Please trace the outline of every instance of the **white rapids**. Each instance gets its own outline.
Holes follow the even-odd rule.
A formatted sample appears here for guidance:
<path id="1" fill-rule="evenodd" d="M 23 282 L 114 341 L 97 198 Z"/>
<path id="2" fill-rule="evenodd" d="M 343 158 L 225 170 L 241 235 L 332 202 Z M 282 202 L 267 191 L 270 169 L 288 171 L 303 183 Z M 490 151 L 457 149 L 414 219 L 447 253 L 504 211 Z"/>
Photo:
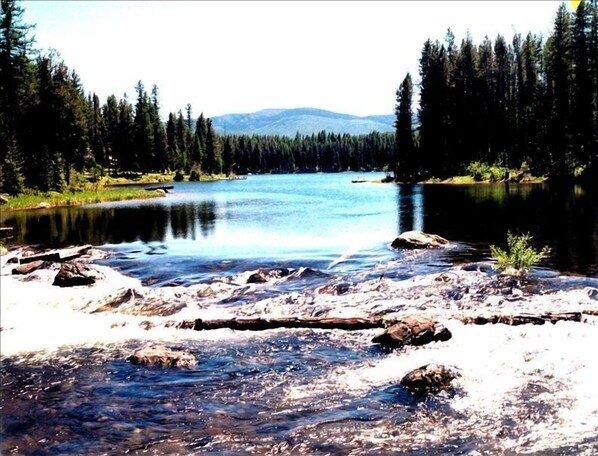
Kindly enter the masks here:
<path id="1" fill-rule="evenodd" d="M 443 394 L 450 411 L 439 426 L 437 412 L 428 410 L 424 401 L 415 406 L 413 419 L 396 424 L 385 419 L 375 427 L 356 427 L 352 432 L 353 443 L 372 449 L 393 448 L 395 452 L 425 450 L 440 442 L 474 439 L 477 443 L 470 454 L 505 453 L 542 453 L 550 450 L 574 448 L 576 454 L 596 454 L 598 450 L 598 358 L 594 350 L 598 345 L 597 318 L 587 315 L 584 323 L 562 322 L 537 326 L 465 325 L 455 318 L 462 315 L 579 312 L 598 309 L 598 293 L 593 282 L 560 290 L 528 294 L 515 289 L 507 294 L 487 293 L 488 278 L 485 273 L 454 268 L 440 275 L 436 274 L 400 281 L 383 278 L 352 284 L 347 294 L 338 295 L 322 294 L 315 290 L 285 293 L 260 299 L 259 291 L 272 284 L 245 284 L 238 278 L 187 287 L 155 288 L 143 287 L 139 281 L 106 267 L 90 265 L 100 280 L 89 287 L 61 288 L 50 285 L 56 270 L 41 270 L 24 277 L 11 276 L 7 257 L 3 257 L 0 287 L 1 320 L 0 343 L 2 359 L 30 354 L 42 357 L 71 346 L 100 346 L 135 339 L 177 343 L 188 340 L 257 340 L 275 336 L 286 330 L 276 330 L 264 335 L 223 330 L 203 332 L 176 329 L 167 323 L 180 320 L 261 316 L 360 316 L 414 313 L 434 314 L 453 333 L 452 340 L 419 347 L 410 347 L 349 365 L 331 366 L 318 377 L 288 385 L 281 406 L 317 401 L 332 404 L 338 395 L 360 397 L 397 384 L 408 371 L 428 363 L 444 364 L 455 368 L 461 375 L 452 394 Z M 328 331 L 329 339 L 337 344 L 350 340 L 350 344 L 368 346 L 376 330 L 348 333 L 341 331 Z M 258 298 L 235 303 L 233 298 L 250 294 Z M 453 294 L 455 290 L 466 290 L 457 297 Z"/>

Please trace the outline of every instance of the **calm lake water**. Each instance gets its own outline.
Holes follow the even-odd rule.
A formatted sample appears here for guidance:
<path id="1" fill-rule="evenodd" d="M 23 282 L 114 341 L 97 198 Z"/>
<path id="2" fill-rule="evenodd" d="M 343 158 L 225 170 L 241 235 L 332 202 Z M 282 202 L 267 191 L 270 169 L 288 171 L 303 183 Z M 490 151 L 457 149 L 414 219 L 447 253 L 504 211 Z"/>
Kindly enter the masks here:
<path id="1" fill-rule="evenodd" d="M 451 291 L 433 304 L 425 292 L 377 288 L 390 281 L 400 287 L 416 275 L 448 271 L 456 263 L 488 258 L 488 244 L 505 242 L 507 229 L 531 232 L 537 245 L 547 244 L 554 250 L 549 260 L 532 275 L 560 293 L 541 295 L 542 307 L 574 302 L 577 296 L 590 301 L 598 283 L 598 215 L 595 196 L 579 187 L 558 190 L 542 185 L 434 185 L 352 184 L 355 174 L 249 176 L 248 180 L 177 184 L 165 198 L 62 209 L 2 213 L 1 225 L 15 226 L 16 243 L 49 246 L 90 243 L 114 253 L 104 262 L 153 286 L 140 291 L 141 299 L 127 307 L 96 313 L 81 305 L 81 296 L 72 288 L 55 300 L 56 286 L 44 296 L 27 297 L 31 284 L 24 282 L 22 293 L 4 294 L 2 324 L 2 351 L 0 422 L 0 453 L 45 455 L 180 454 L 259 454 L 342 455 L 379 454 L 431 455 L 448 454 L 598 454 L 598 400 L 595 393 L 597 324 L 565 323 L 538 326 L 466 325 L 448 317 L 453 337 L 450 341 L 388 352 L 370 342 L 379 330 L 188 331 L 165 325 L 166 320 L 274 315 L 385 315 L 392 312 L 458 312 L 463 298 Z M 415 397 L 398 384 L 407 371 L 432 361 L 456 367 L 462 375 L 455 390 L 432 397 Z M 239 285 L 232 296 L 217 294 L 226 278 L 262 267 L 311 267 L 325 274 L 277 284 Z M 168 368 L 131 365 L 125 358 L 148 341 L 190 351 L 200 362 L 193 368 Z M 398 233 L 412 228 L 438 234 L 456 242 L 453 248 L 414 253 L 390 251 L 388 245 Z M 319 293 L 321 284 L 349 283 L 356 290 L 336 296 Z M 484 311 L 509 311 L 510 306 L 522 306 L 517 297 L 506 295 Z M 179 313 L 161 316 L 152 307 L 185 301 Z M 103 288 L 125 286 L 106 280 L 87 292 L 95 303 Z M 143 308 L 148 291 L 162 297 Z M 579 294 L 561 296 L 564 289 L 575 289 Z M 384 174 L 363 174 L 368 179 L 380 179 Z M 470 299 L 477 299 L 477 290 L 466 290 Z M 144 323 L 150 318 L 157 325 L 149 330 Z M 486 305 L 483 294 L 474 306 Z M 464 289 L 457 281 L 446 286 Z"/>
<path id="2" fill-rule="evenodd" d="M 142 201 L 120 202 L 84 207 L 2 213 L 0 223 L 16 228 L 15 243 L 38 244 L 49 247 L 88 243 L 114 251 L 116 255 L 110 263 L 136 276 L 160 285 L 168 282 L 191 283 L 209 279 L 218 274 L 253 269 L 257 266 L 306 265 L 325 270 L 341 256 L 348 261 L 339 262 L 337 268 L 349 272 L 369 267 L 392 256 L 387 246 L 400 232 L 415 229 L 437 234 L 459 243 L 462 248 L 453 251 L 453 260 L 487 257 L 489 244 L 504 244 L 507 230 L 532 233 L 536 246 L 549 245 L 553 252 L 545 266 L 567 273 L 596 276 L 598 272 L 598 201 L 589 190 L 577 187 L 555 189 L 545 185 L 434 185 L 352 184 L 355 173 L 299 175 L 257 175 L 244 180 L 204 183 L 177 183 L 173 192 L 164 198 Z M 369 180 L 380 179 L 383 173 L 364 175 Z"/>

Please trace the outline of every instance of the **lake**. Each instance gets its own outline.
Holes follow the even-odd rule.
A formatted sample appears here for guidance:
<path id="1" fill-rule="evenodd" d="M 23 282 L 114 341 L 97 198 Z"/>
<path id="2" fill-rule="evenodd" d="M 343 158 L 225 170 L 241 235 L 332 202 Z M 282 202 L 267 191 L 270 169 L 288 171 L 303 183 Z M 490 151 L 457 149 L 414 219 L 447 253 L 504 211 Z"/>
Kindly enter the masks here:
<path id="1" fill-rule="evenodd" d="M 96 261 L 123 273 L 104 268 L 104 279 L 94 286 L 63 289 L 51 285 L 55 271 L 40 271 L 16 280 L 5 267 L 2 274 L 0 453 L 5 454 L 302 454 L 422 454 L 597 454 L 598 398 L 595 391 L 598 320 L 540 325 L 463 325 L 455 316 L 464 313 L 564 312 L 598 307 L 598 212 L 595 195 L 579 187 L 556 190 L 546 185 L 403 185 L 351 182 L 358 174 L 250 175 L 246 180 L 174 184 L 174 191 L 163 198 L 58 209 L 2 213 L 2 225 L 15 226 L 15 243 L 52 247 L 90 243 L 109 252 L 108 258 Z M 169 324 L 180 320 L 275 316 L 381 316 L 399 312 L 437 315 L 454 336 L 448 341 L 390 351 L 371 343 L 378 330 L 279 329 L 266 331 L 184 330 Z M 537 246 L 548 245 L 553 249 L 548 261 L 531 272 L 531 288 L 493 289 L 494 274 L 455 266 L 488 258 L 489 243 L 503 244 L 508 230 L 531 232 Z M 436 396 L 420 397 L 398 385 L 405 372 L 428 363 L 443 363 L 461 373 L 455 387 Z M 132 365 L 127 356 L 149 342 L 192 353 L 199 365 L 187 369 Z M 388 245 L 399 232 L 413 229 L 439 234 L 453 241 L 451 248 L 416 252 L 391 250 Z M 312 268 L 318 273 L 295 279 L 252 284 L 245 279 L 258 267 Z M 368 180 L 381 179 L 382 173 L 362 174 Z M 337 294 L 321 290 L 338 284 Z"/>
<path id="2" fill-rule="evenodd" d="M 461 248 L 454 251 L 452 260 L 487 257 L 489 244 L 505 244 L 507 230 L 531 232 L 536 246 L 549 245 L 553 253 L 545 265 L 565 273 L 593 276 L 598 275 L 598 201 L 589 189 L 575 187 L 555 189 L 543 184 L 503 185 L 408 185 L 351 183 L 358 175 L 351 173 L 333 174 L 257 175 L 241 180 L 194 183 L 175 183 L 174 192 L 161 199 L 109 203 L 94 206 L 2 213 L 0 224 L 15 227 L 17 244 L 39 244 L 49 247 L 88 243 L 113 251 L 115 255 L 110 264 L 158 285 L 173 281 L 187 284 L 208 279 L 223 272 L 240 271 L 266 265 L 300 265 L 326 269 L 342 257 L 347 260 L 338 263 L 338 269 L 348 272 L 370 267 L 393 256 L 387 246 L 400 232 L 415 229 L 437 234 L 459 243 Z M 365 173 L 368 181 L 383 178 L 382 173 Z"/>

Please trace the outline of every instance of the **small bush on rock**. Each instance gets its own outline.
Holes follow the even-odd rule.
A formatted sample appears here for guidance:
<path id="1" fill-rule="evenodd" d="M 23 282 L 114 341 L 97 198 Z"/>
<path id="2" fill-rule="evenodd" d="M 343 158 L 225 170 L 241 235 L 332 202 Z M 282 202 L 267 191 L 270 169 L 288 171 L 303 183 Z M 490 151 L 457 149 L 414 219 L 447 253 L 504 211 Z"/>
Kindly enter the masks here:
<path id="1" fill-rule="evenodd" d="M 528 232 L 520 235 L 515 235 L 509 231 L 507 234 L 507 250 L 504 250 L 494 245 L 489 246 L 492 257 L 497 261 L 497 269 L 502 272 L 513 272 L 519 275 L 525 274 L 530 267 L 546 258 L 550 253 L 550 248 L 545 246 L 539 251 L 529 245 L 532 237 Z"/>

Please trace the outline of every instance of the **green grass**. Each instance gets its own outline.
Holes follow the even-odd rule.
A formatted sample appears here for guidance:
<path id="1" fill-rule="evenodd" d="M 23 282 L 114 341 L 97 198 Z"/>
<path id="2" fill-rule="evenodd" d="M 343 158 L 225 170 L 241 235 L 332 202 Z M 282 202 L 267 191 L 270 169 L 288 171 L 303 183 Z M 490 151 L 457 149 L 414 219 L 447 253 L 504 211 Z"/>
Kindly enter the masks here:
<path id="1" fill-rule="evenodd" d="M 143 189 L 135 188 L 99 188 L 95 190 L 88 189 L 76 192 L 70 192 L 68 191 L 63 193 L 53 192 L 39 194 L 21 195 L 9 198 L 9 202 L 1 206 L 2 210 L 20 210 L 37 208 L 40 203 L 47 203 L 52 207 L 76 206 L 80 205 L 123 200 L 155 198 L 163 195 L 161 193 L 148 191 Z"/>

